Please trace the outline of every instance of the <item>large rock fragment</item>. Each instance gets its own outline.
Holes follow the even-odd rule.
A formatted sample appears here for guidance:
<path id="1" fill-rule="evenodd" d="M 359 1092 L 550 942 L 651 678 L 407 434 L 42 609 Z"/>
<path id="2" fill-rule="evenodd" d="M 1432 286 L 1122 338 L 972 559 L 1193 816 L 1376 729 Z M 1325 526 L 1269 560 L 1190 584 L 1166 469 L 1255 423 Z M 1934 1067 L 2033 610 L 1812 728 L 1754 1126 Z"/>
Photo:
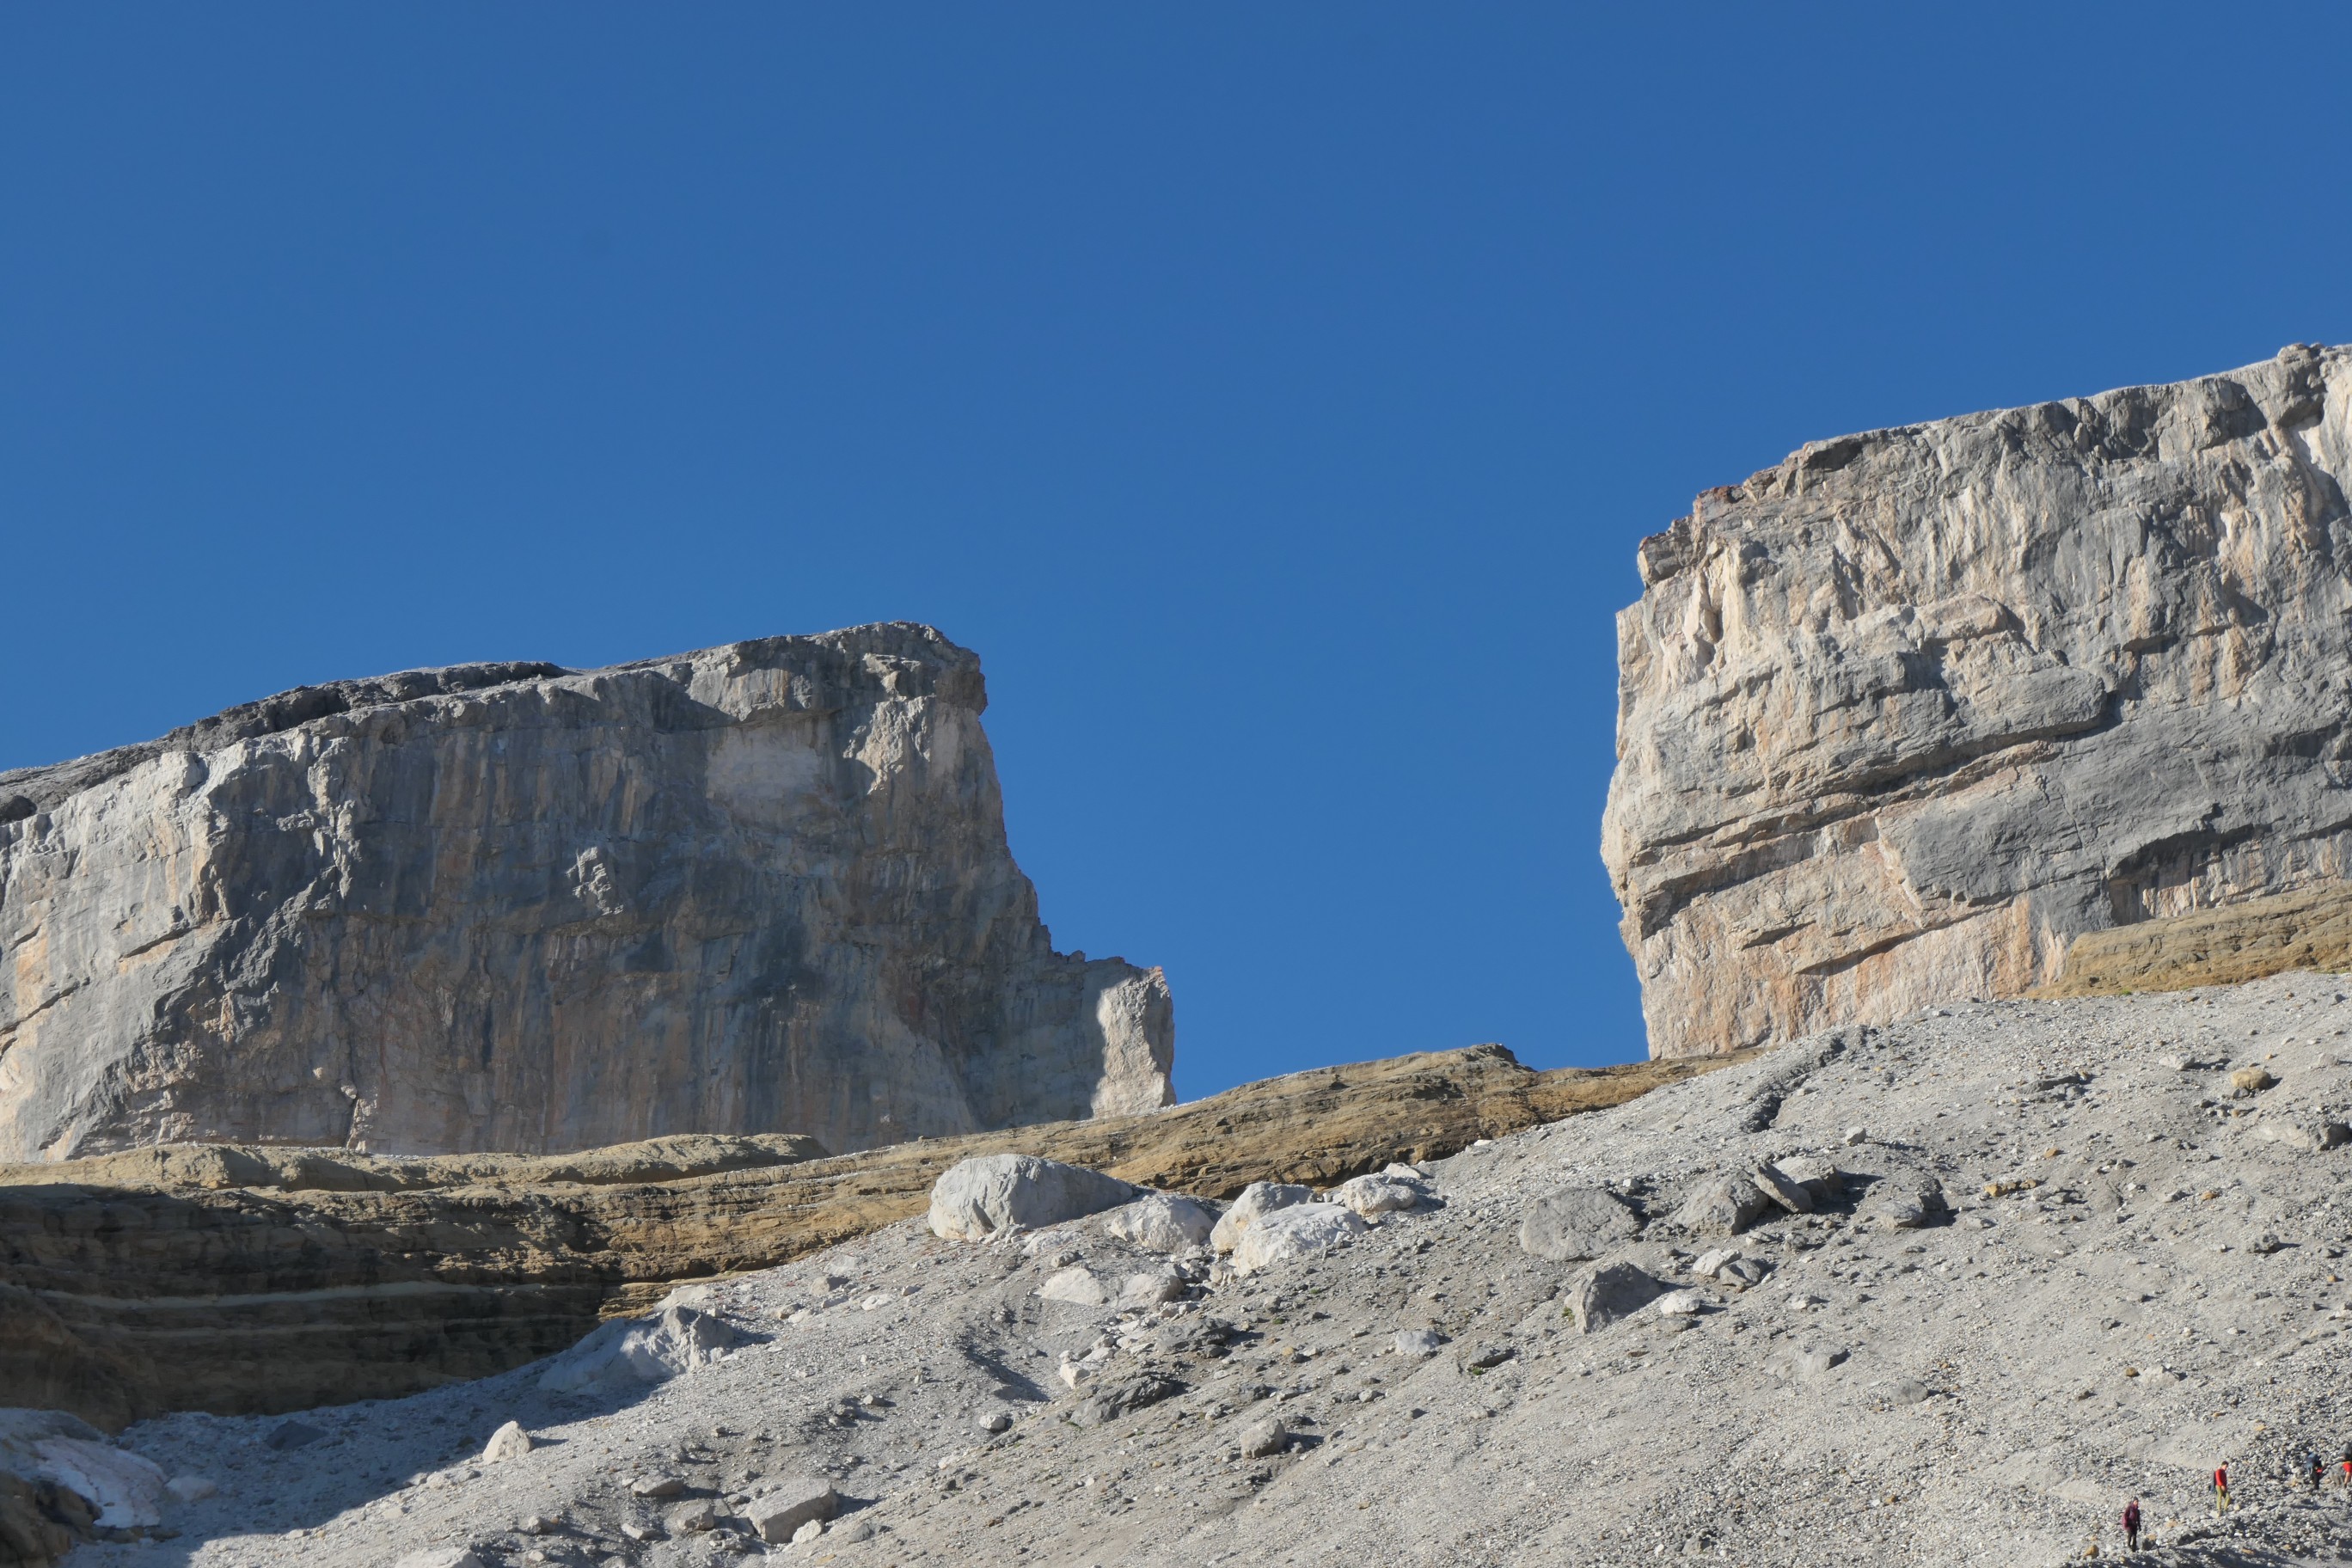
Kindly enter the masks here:
<path id="1" fill-rule="evenodd" d="M 1160 1375 L 1146 1373 L 1101 1386 L 1075 1400 L 1066 1413 L 1073 1424 L 1083 1427 L 1100 1426 L 1133 1411 L 1152 1405 L 1184 1392 L 1182 1383 Z"/>
<path id="2" fill-rule="evenodd" d="M 1615 1246 L 1639 1233 L 1642 1223 L 1639 1215 L 1619 1195 L 1602 1188 L 1586 1186 L 1548 1195 L 1531 1202 L 1523 1215 L 1518 1234 L 1520 1247 L 1531 1254 L 1556 1261 L 1571 1261 L 1601 1257 Z"/>
<path id="3" fill-rule="evenodd" d="M 1102 1223 L 1106 1234 L 1143 1250 L 1172 1253 L 1208 1244 L 1218 1216 L 1204 1205 L 1183 1195 L 1152 1193 L 1108 1215 Z"/>
<path id="4" fill-rule="evenodd" d="M 1567 1310 L 1579 1333 L 1591 1333 L 1634 1314 L 1666 1292 L 1669 1287 L 1631 1262 L 1602 1263 L 1579 1275 L 1565 1292 Z"/>
<path id="5" fill-rule="evenodd" d="M 997 1154 L 965 1159 L 945 1172 L 933 1186 L 928 1222 L 933 1234 L 947 1239 L 979 1241 L 1013 1226 L 1033 1228 L 1062 1223 L 1129 1202 L 1137 1192 L 1131 1184 L 1092 1170 L 1028 1155 Z"/>
<path id="6" fill-rule="evenodd" d="M 2352 786 L 2330 746 L 2307 741 L 2341 729 L 2340 671 L 2352 665 L 2352 352 L 2293 344 L 2273 360 L 2222 375 L 1816 441 L 1738 485 L 1709 491 L 1638 552 L 1644 594 L 1619 620 L 1619 756 L 1602 832 L 1655 1056 L 1696 1054 L 1904 1016 L 1932 1001 L 2020 994 L 2062 976 L 2070 945 L 2087 935 L 2338 880 L 2352 853 Z M 2284 968 L 2307 946 L 2255 940 Z"/>
<path id="7" fill-rule="evenodd" d="M 1370 1228 L 1355 1213 L 1338 1204 L 1310 1203 L 1286 1208 L 1259 1219 L 1245 1232 L 1232 1257 L 1232 1265 L 1237 1273 L 1247 1274 L 1292 1259 L 1328 1251 Z"/>
<path id="8" fill-rule="evenodd" d="M 788 1542 L 804 1524 L 832 1519 L 838 1506 L 838 1494 L 831 1483 L 820 1477 L 795 1478 L 771 1484 L 741 1510 L 745 1519 L 761 1540 L 772 1543 Z"/>
<path id="9" fill-rule="evenodd" d="M 1695 1236 L 1729 1236 L 1742 1231 L 1772 1206 L 1772 1203 L 1753 1181 L 1738 1174 L 1726 1174 L 1704 1181 L 1684 1199 L 1674 1214 L 1674 1223 Z"/>
<path id="10" fill-rule="evenodd" d="M 896 624 L 752 642 L 593 671 L 538 664 L 477 665 L 306 688 L 224 713 L 153 742 L 0 779 L 0 1027 L 14 1030 L 0 1073 L 0 1160 L 50 1159 L 149 1143 L 208 1140 L 351 1147 L 384 1152 L 583 1149 L 673 1132 L 811 1132 L 831 1150 L 1171 1104 L 1172 1010 L 1160 972 L 1051 952 L 1032 888 L 1006 850 L 978 658 L 927 627 Z"/>
<path id="11" fill-rule="evenodd" d="M 670 1305 L 648 1318 L 607 1323 L 557 1360 L 540 1379 L 539 1387 L 554 1392 L 571 1392 L 597 1385 L 623 1388 L 662 1382 L 711 1363 L 740 1341 L 740 1335 L 721 1318 L 683 1305 Z"/>
<path id="12" fill-rule="evenodd" d="M 1265 1215 L 1309 1202 L 1314 1195 L 1311 1189 L 1302 1184 L 1259 1181 L 1249 1184 L 1228 1208 L 1213 1229 L 1212 1247 L 1217 1253 L 1231 1253 L 1238 1247 L 1250 1227 Z"/>

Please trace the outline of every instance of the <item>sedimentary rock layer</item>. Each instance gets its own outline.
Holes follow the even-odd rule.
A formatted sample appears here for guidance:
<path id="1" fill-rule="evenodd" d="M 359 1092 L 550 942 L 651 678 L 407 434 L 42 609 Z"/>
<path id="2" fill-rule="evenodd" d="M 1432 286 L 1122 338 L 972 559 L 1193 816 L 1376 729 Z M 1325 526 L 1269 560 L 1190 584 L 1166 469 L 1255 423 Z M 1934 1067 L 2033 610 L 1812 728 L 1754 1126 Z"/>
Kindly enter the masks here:
<path id="1" fill-rule="evenodd" d="M 1535 1073 L 1496 1046 L 1293 1074 L 1171 1110 L 888 1146 L 846 1156 L 810 1158 L 806 1143 L 779 1139 L 677 1140 L 557 1161 L 393 1161 L 236 1148 L 143 1150 L 54 1164 L 0 1167 L 0 1405 L 68 1409 L 106 1426 L 165 1410 L 270 1411 L 402 1393 L 501 1370 L 563 1348 L 609 1313 L 638 1310 L 678 1281 L 775 1265 L 924 1210 L 938 1174 L 966 1155 L 1020 1151 L 1104 1170 L 1136 1183 L 1224 1196 L 1258 1179 L 1334 1182 L 1401 1158 L 1433 1158 L 1486 1138 L 1623 1100 L 1716 1062 Z"/>
<path id="2" fill-rule="evenodd" d="M 1171 1004 L 1160 972 L 1055 952 L 1004 838 L 978 658 L 926 627 L 898 624 L 748 643 L 599 670 L 486 664 L 298 689 L 136 746 L 0 780 L 0 1159 L 58 1158 L 154 1142 L 204 1141 L 325 1144 L 384 1152 L 576 1150 L 676 1132 L 810 1132 L 834 1150 L 1046 1120 L 1140 1110 L 1171 1101 Z"/>
<path id="3" fill-rule="evenodd" d="M 2235 374 L 1821 441 L 1738 486 L 1710 491 L 1639 552 L 1644 595 L 1620 616 L 1619 755 L 1602 842 L 1642 983 L 1653 1054 L 1715 1052 L 1851 1021 L 1884 1021 L 1932 1000 L 2021 994 L 2050 980 L 2082 935 L 2344 879 L 2352 858 L 2352 352 L 2298 345 Z"/>
<path id="4" fill-rule="evenodd" d="M 2223 907 L 2085 933 L 2070 945 L 2058 977 L 2035 994 L 2051 997 L 2105 995 L 2235 984 L 2295 971 L 2342 972 L 2352 968 L 2352 885 L 2328 883 Z"/>

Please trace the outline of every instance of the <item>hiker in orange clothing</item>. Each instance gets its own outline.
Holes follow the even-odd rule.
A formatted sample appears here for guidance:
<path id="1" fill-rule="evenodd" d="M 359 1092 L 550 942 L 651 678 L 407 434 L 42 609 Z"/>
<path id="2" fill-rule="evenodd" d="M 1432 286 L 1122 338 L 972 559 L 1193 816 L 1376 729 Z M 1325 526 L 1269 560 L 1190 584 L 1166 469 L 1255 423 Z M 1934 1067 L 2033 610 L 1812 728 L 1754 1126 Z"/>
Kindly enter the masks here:
<path id="1" fill-rule="evenodd" d="M 2121 1522 L 2126 1534 L 2128 1551 L 2135 1552 L 2138 1552 L 2141 1525 L 2141 1513 L 2138 1501 L 2136 1498 L 2129 1500 L 2123 1511 Z"/>
<path id="2" fill-rule="evenodd" d="M 2227 1467 L 2225 1463 L 2216 1468 L 2213 1478 L 2216 1514 L 2226 1513 L 2230 1506 Z"/>

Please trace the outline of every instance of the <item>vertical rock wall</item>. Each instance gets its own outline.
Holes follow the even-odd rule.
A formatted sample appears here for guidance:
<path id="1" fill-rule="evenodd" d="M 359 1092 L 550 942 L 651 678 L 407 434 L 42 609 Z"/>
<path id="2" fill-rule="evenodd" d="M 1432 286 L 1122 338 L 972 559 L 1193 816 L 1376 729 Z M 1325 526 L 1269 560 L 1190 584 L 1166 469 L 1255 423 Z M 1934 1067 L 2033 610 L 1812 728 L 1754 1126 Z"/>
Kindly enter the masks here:
<path id="1" fill-rule="evenodd" d="M 170 1140 L 322 1143 L 387 1152 L 572 1150 L 677 1131 L 810 1131 L 833 1149 L 1171 1104 L 1173 1015 L 1160 972 L 1052 952 L 1032 888 L 1007 851 L 977 658 L 927 627 L 896 624 L 753 642 L 593 671 L 532 665 L 470 666 L 293 691 L 145 744 L 0 779 L 0 1159 L 58 1158 Z"/>
<path id="2" fill-rule="evenodd" d="M 1814 443 L 1741 485 L 1710 491 L 1639 552 L 1644 595 L 1620 616 L 1619 760 L 1604 822 L 1603 849 L 1640 976 L 1653 1055 L 1703 1055 L 1852 1021 L 1881 1021 L 1937 999 L 2017 994 L 2055 977 L 2075 935 L 2334 880 L 2352 859 L 2352 352 L 2298 345 L 2238 373 Z"/>

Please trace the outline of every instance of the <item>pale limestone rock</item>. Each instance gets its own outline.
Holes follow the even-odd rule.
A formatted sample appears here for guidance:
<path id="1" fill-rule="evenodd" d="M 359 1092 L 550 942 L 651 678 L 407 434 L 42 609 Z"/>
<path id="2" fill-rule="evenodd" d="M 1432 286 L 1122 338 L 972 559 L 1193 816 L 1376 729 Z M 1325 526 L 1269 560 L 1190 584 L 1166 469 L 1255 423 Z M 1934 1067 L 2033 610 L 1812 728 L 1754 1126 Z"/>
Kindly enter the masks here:
<path id="1" fill-rule="evenodd" d="M 1361 1218 L 1346 1207 L 1334 1203 L 1308 1203 L 1287 1207 L 1257 1219 L 1242 1237 L 1231 1258 L 1234 1270 L 1246 1275 L 1284 1261 L 1329 1250 L 1370 1228 Z"/>
<path id="2" fill-rule="evenodd" d="M 1137 1193 L 1133 1185 L 1096 1171 L 1029 1155 L 994 1154 L 966 1158 L 941 1174 L 933 1185 L 928 1220 L 931 1233 L 945 1239 L 980 1241 L 1014 1226 L 1035 1228 L 1055 1225 L 1129 1202 Z"/>
<path id="3" fill-rule="evenodd" d="M 596 1386 L 627 1390 L 642 1384 L 659 1383 L 717 1362 L 741 1336 L 721 1318 L 685 1306 L 671 1303 L 646 1318 L 607 1322 L 555 1360 L 539 1380 L 540 1388 L 553 1392 L 572 1392 Z"/>
<path id="4" fill-rule="evenodd" d="M 0 1160 L 52 1159 L 172 1141 L 331 1145 L 384 1152 L 569 1151 L 677 1132 L 808 1132 L 834 1150 L 1171 1104 L 1171 1005 L 1159 971 L 1052 952 L 1032 887 L 1007 852 L 977 658 L 926 627 L 896 624 L 753 642 L 597 670 L 484 664 L 304 689 L 226 712 L 146 744 L 0 777 Z"/>
<path id="5" fill-rule="evenodd" d="M 2345 878 L 2352 869 L 2352 775 L 2345 769 L 2347 669 L 2352 668 L 2352 352 L 2294 346 L 2242 372 L 1815 442 L 1738 486 L 1714 490 L 1639 551 L 1644 596 L 1619 617 L 1619 750 L 1602 838 L 1640 976 L 1653 1055 L 1703 1055 L 1855 1021 L 1885 1023 L 1935 1001 L 2018 994 L 2056 978 L 2075 936 Z"/>
<path id="6" fill-rule="evenodd" d="M 1081 1265 L 1063 1268 L 1048 1278 L 1035 1292 L 1039 1299 L 1086 1307 L 1101 1307 L 1111 1300 L 1104 1280 Z"/>
<path id="7" fill-rule="evenodd" d="M 774 1543 L 788 1542 L 806 1524 L 830 1520 L 838 1507 L 838 1495 L 830 1482 L 819 1477 L 793 1478 L 772 1484 L 740 1511 L 761 1541 Z"/>
<path id="8" fill-rule="evenodd" d="M 517 1421 L 509 1420 L 495 1431 L 485 1446 L 481 1457 L 484 1463 L 497 1463 L 528 1455 L 535 1446 L 533 1438 Z"/>
<path id="9" fill-rule="evenodd" d="M 1218 1254 L 1232 1254 L 1239 1246 L 1250 1228 L 1265 1215 L 1308 1202 L 1314 1196 L 1311 1189 L 1302 1184 L 1260 1181 L 1248 1184 L 1213 1228 L 1211 1246 Z"/>
<path id="10" fill-rule="evenodd" d="M 1412 1211 L 1427 1203 L 1430 1195 L 1425 1184 L 1381 1174 L 1369 1174 L 1350 1179 L 1331 1191 L 1330 1198 L 1362 1217 L 1370 1218 L 1382 1214 Z"/>
<path id="11" fill-rule="evenodd" d="M 1108 1214 L 1103 1222 L 1105 1234 L 1144 1250 L 1171 1253 L 1207 1244 L 1218 1216 L 1200 1202 L 1179 1194 L 1153 1193 Z"/>

